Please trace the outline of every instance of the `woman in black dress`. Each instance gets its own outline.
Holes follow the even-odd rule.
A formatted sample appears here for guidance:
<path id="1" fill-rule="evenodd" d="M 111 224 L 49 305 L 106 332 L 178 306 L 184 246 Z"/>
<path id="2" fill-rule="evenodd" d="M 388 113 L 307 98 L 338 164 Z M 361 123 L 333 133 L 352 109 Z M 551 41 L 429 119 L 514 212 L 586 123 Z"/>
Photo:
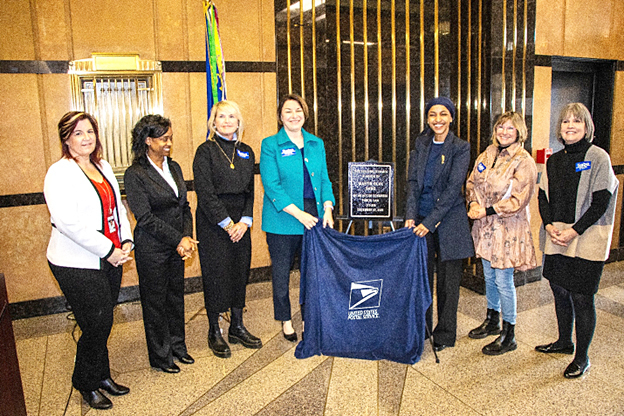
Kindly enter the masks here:
<path id="1" fill-rule="evenodd" d="M 196 215 L 196 226 L 198 239 L 207 243 L 198 245 L 202 272 L 205 304 L 209 322 L 208 344 L 216 356 L 226 358 L 231 356 L 230 348 L 221 335 L 219 324 L 219 314 L 230 310 L 232 316 L 227 338 L 230 343 L 239 343 L 248 348 L 261 348 L 261 340 L 249 333 L 243 324 L 243 310 L 245 306 L 246 286 L 249 276 L 251 257 L 251 241 L 249 229 L 252 223 L 254 196 L 254 172 L 255 158 L 252 148 L 241 141 L 245 125 L 237 103 L 225 100 L 213 105 L 209 121 L 209 133 L 207 141 L 198 147 L 193 164 L 195 187 L 198 200 Z"/>
<path id="2" fill-rule="evenodd" d="M 538 198 L 543 227 L 540 231 L 540 246 L 545 255 L 543 274 L 549 281 L 554 296 L 559 335 L 557 342 L 535 347 L 538 352 L 574 354 L 575 350 L 572 337 L 574 322 L 576 329 L 576 353 L 574 359 L 564 372 L 565 378 L 576 378 L 582 376 L 590 367 L 588 351 L 595 330 L 596 320 L 594 296 L 597 291 L 605 261 L 609 256 L 617 195 L 618 184 L 607 152 L 592 144 L 594 125 L 588 109 L 580 102 L 566 105 L 560 114 L 558 125 L 560 129 L 558 139 L 565 147 L 551 156 L 546 164 L 547 176 L 542 178 Z"/>
<path id="3" fill-rule="evenodd" d="M 181 168 L 170 156 L 173 139 L 173 133 L 170 120 L 160 115 L 146 115 L 137 122 L 132 132 L 133 164 L 125 171 L 124 180 L 128 203 L 137 221 L 134 233 L 137 246 L 135 250 L 141 302 L 149 360 L 152 367 L 167 373 L 176 373 L 181 370 L 174 362 L 174 358 L 184 364 L 192 364 L 195 360 L 188 354 L 185 339 L 184 300 L 184 260 L 190 257 L 196 248 L 197 241 L 193 239 L 192 215 L 187 198 L 187 192 Z"/>

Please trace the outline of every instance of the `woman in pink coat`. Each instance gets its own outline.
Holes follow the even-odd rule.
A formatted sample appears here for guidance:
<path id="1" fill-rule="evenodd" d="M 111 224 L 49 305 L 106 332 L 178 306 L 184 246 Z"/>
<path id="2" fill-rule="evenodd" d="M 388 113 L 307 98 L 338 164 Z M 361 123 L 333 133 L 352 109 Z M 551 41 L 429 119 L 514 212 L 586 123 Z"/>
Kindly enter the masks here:
<path id="1" fill-rule="evenodd" d="M 521 114 L 514 112 L 506 112 L 499 117 L 494 126 L 491 145 L 478 157 L 466 185 L 466 193 L 469 206 L 468 216 L 474 220 L 472 231 L 476 256 L 482 259 L 486 287 L 487 309 L 487 316 L 484 322 L 468 334 L 470 338 L 481 339 L 491 335 L 500 335 L 495 341 L 483 347 L 482 352 L 487 355 L 499 355 L 517 349 L 514 333 L 516 318 L 516 293 L 514 283 L 514 269 L 525 270 L 536 267 L 536 260 L 529 220 L 528 206 L 536 185 L 537 172 L 535 163 L 529 153 L 522 147 L 527 135 L 527 129 Z M 503 324 L 501 332 L 500 319 L 501 309 Z"/>

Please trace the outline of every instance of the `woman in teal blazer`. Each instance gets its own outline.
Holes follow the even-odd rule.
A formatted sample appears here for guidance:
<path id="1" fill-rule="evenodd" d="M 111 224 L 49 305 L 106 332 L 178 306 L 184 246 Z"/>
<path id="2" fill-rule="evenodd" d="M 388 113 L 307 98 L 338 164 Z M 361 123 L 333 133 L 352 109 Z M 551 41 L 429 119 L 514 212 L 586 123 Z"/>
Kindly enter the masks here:
<path id="1" fill-rule="evenodd" d="M 308 108 L 306 102 L 299 95 L 291 94 L 281 98 L 278 108 L 278 123 L 282 127 L 278 133 L 263 140 L 261 150 L 260 169 L 264 192 L 262 228 L 267 234 L 267 241 L 272 263 L 272 271 L 274 314 L 276 320 L 282 321 L 284 337 L 291 341 L 297 341 L 297 335 L 292 326 L 289 293 L 289 275 L 295 255 L 300 251 L 304 229 L 310 229 L 317 224 L 319 215 L 323 215 L 323 226 L 333 227 L 332 213 L 335 200 L 332 189 L 332 184 L 328 177 L 324 144 L 321 139 L 307 132 L 302 128 L 308 116 Z"/>

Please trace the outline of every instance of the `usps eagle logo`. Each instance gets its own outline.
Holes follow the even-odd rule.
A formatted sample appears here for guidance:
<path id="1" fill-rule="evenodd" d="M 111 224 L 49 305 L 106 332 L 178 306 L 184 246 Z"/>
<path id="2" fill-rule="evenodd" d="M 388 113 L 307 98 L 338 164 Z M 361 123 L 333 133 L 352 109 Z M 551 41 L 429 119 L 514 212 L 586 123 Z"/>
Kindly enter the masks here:
<path id="1" fill-rule="evenodd" d="M 380 307 L 383 283 L 382 278 L 377 280 L 373 280 L 356 282 L 351 282 L 349 310 L 376 308 Z"/>

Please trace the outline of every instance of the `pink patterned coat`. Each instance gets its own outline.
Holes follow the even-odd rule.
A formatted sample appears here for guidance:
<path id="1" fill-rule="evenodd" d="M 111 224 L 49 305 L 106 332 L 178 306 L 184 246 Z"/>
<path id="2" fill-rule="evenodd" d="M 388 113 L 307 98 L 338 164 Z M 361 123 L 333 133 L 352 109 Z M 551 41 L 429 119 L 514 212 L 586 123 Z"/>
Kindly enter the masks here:
<path id="1" fill-rule="evenodd" d="M 496 213 L 474 221 L 472 231 L 476 256 L 490 261 L 492 267 L 500 269 L 513 268 L 524 271 L 536 267 L 536 259 L 529 219 L 528 204 L 536 189 L 537 170 L 533 157 L 517 142 L 499 152 L 498 146 L 491 145 L 478 157 L 466 185 L 466 195 L 468 203 L 475 201 L 485 208 L 493 207 Z"/>

